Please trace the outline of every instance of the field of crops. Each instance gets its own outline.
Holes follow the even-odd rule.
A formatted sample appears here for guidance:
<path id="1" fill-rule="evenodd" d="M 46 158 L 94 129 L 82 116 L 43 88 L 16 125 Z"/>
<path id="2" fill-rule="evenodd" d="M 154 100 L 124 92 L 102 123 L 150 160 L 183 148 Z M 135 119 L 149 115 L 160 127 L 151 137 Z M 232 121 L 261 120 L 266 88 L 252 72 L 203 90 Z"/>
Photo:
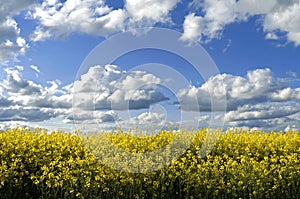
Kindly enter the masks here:
<path id="1" fill-rule="evenodd" d="M 206 154 L 203 155 L 203 143 L 210 131 L 209 128 L 191 132 L 181 131 L 174 133 L 171 129 L 167 131 L 161 131 L 151 136 L 145 136 L 142 132 L 139 135 L 120 131 L 102 132 L 88 137 L 84 137 L 64 132 L 49 132 L 39 129 L 31 131 L 25 128 L 16 128 L 0 132 L 0 198 L 299 198 L 300 192 L 300 135 L 296 132 L 281 133 L 277 132 L 245 131 L 238 129 L 224 133 L 216 132 L 218 138 L 216 143 L 208 143 Z M 156 159 L 152 156 L 133 156 L 142 158 L 128 158 L 128 154 L 145 154 L 157 151 L 163 147 L 165 156 L 178 154 L 179 158 L 171 161 L 171 164 L 163 165 L 169 159 Z M 176 147 L 168 147 L 170 142 L 175 139 L 187 141 L 190 139 L 182 139 L 192 135 L 192 143 L 175 142 Z M 134 167 L 149 164 L 153 164 L 149 166 L 147 172 Z M 184 148 L 188 146 L 182 155 L 177 151 Z M 124 156 L 119 151 L 114 154 L 116 148 L 122 149 Z M 131 166 L 137 173 L 130 173 Z M 154 159 L 158 163 L 153 165 Z M 159 165 L 159 169 L 153 168 Z M 132 162 L 134 160 L 141 163 Z"/>

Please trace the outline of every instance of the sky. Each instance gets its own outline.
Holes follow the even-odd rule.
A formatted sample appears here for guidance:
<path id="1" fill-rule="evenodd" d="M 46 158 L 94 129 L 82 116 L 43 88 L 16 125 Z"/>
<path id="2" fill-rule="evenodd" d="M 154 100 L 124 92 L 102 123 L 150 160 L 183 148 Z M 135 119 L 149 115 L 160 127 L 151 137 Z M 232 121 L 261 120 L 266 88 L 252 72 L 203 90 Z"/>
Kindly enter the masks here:
<path id="1" fill-rule="evenodd" d="M 172 0 L 14 0 L 8 1 L 0 0 L 0 128 L 9 128 L 19 125 L 71 131 L 75 129 L 97 130 L 121 127 L 128 128 L 154 126 L 158 128 L 165 128 L 169 126 L 192 127 L 198 128 L 210 126 L 226 129 L 234 127 L 284 131 L 300 129 L 300 0 Z"/>

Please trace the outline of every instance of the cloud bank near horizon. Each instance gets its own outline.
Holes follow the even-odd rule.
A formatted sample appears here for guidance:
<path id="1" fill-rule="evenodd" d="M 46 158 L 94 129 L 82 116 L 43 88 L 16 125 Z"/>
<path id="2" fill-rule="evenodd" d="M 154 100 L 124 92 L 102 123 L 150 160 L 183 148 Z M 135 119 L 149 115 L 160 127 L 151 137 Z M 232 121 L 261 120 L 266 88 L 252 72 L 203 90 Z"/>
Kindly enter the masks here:
<path id="1" fill-rule="evenodd" d="M 50 81 L 44 86 L 36 82 L 23 78 L 24 67 L 18 66 L 5 69 L 6 78 L 0 82 L 0 110 L 1 126 L 7 126 L 18 123 L 30 125 L 35 122 L 44 122 L 55 120 L 61 125 L 68 124 L 77 124 L 100 128 L 110 128 L 118 126 L 130 127 L 157 124 L 161 126 L 174 125 L 179 122 L 170 120 L 167 114 L 173 114 L 169 112 L 159 112 L 151 111 L 151 107 L 157 104 L 174 101 L 157 88 L 164 80 L 150 73 L 143 71 L 125 71 L 116 65 L 96 66 L 92 67 L 72 84 L 62 86 L 60 80 Z M 217 74 L 198 87 L 191 85 L 173 94 L 180 100 L 175 105 L 179 110 L 190 112 L 199 108 L 200 115 L 187 121 L 182 121 L 182 124 L 194 124 L 200 121 L 200 128 L 209 125 L 210 116 L 216 117 L 211 109 L 211 99 L 226 100 L 227 110 L 225 114 L 225 127 L 240 127 L 261 128 L 267 130 L 275 129 L 282 130 L 289 128 L 299 129 L 300 87 L 292 88 L 284 79 L 275 77 L 270 68 L 251 70 L 244 76 L 236 76 L 229 74 Z M 121 115 L 125 111 L 138 111 L 136 115 L 128 118 Z M 196 95 L 198 104 L 189 104 Z M 220 97 L 226 95 L 226 99 Z"/>

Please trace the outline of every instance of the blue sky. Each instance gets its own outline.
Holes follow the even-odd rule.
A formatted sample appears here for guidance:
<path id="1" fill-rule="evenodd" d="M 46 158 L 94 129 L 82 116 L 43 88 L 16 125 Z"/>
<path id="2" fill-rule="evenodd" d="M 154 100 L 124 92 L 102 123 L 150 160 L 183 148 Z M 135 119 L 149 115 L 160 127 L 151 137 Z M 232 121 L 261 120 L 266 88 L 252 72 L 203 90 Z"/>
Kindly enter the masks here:
<path id="1" fill-rule="evenodd" d="M 220 123 L 222 127 L 238 127 L 282 130 L 299 129 L 300 73 L 300 0 L 267 0 L 263 2 L 256 0 L 204 0 L 200 1 L 160 0 L 89 0 L 68 0 L 64 1 L 54 0 L 39 1 L 33 0 L 0 1 L 0 125 L 4 128 L 16 125 L 41 126 L 46 128 L 71 130 L 75 128 L 107 129 L 117 126 L 127 127 L 148 125 L 155 122 L 161 128 L 179 123 L 183 126 L 214 126 L 214 122 Z M 110 39 L 128 32 L 138 37 L 151 31 L 153 27 L 174 30 L 180 35 L 177 42 L 183 43 L 189 48 L 202 46 L 214 62 L 219 72 L 206 79 L 202 78 L 188 61 L 171 52 L 145 48 L 121 56 L 109 65 L 91 65 L 82 73 L 82 63 L 97 46 Z M 174 76 L 165 74 L 164 68 L 174 69 L 187 80 L 188 84 L 181 82 Z M 216 104 L 217 110 L 212 111 L 212 100 L 226 103 L 226 112 Z M 178 86 L 178 90 L 174 91 L 166 86 Z M 117 44 L 122 48 L 127 45 L 125 41 Z M 104 58 L 99 54 L 99 60 Z M 123 107 L 124 102 L 128 107 Z"/>

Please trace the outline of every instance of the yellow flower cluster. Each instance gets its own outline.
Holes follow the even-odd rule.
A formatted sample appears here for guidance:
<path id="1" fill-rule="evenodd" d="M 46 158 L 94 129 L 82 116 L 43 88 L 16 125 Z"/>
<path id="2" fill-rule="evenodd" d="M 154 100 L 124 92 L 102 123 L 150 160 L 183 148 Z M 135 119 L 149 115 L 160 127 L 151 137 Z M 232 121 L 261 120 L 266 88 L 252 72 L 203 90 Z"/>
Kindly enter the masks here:
<path id="1" fill-rule="evenodd" d="M 167 131 L 162 130 L 151 135 L 137 129 L 133 132 L 123 132 L 120 128 L 116 131 L 95 133 L 87 136 L 79 132 L 69 133 L 61 131 L 51 132 L 37 128 L 31 131 L 24 127 L 20 128 L 10 129 L 0 132 L 0 198 L 298 198 L 300 194 L 300 134 L 296 132 L 283 133 L 279 132 L 246 131 L 241 129 L 229 130 L 222 132 L 220 130 L 212 131 L 208 128 L 190 131 L 184 130 L 174 132 L 171 128 Z M 125 171 L 140 171 L 133 174 Z M 148 169 L 144 170 L 146 164 Z"/>

